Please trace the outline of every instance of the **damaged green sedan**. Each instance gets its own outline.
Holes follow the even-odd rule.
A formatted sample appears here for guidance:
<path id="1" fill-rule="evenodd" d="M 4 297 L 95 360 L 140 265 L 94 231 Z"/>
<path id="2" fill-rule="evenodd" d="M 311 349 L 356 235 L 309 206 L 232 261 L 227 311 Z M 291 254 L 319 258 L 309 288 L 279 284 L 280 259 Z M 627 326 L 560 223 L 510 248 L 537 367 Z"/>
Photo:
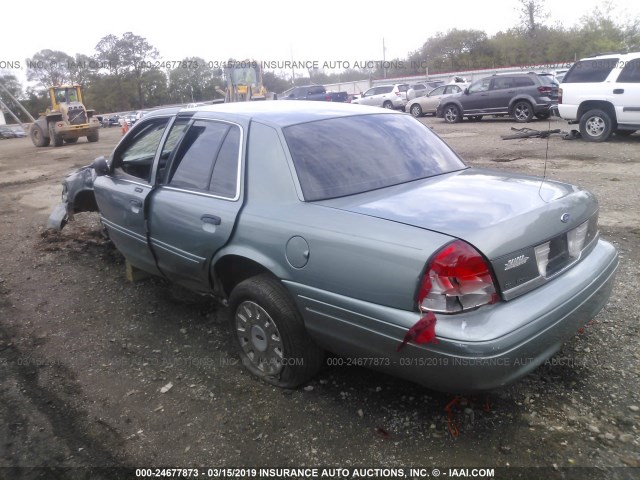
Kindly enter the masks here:
<path id="1" fill-rule="evenodd" d="M 591 193 L 568 184 L 523 175 L 470 168 L 432 131 L 409 115 L 367 107 L 317 102 L 251 102 L 159 111 L 146 115 L 122 140 L 108 160 L 102 157 L 65 179 L 63 203 L 53 211 L 49 225 L 59 229 L 74 212 L 97 210 L 111 240 L 134 268 L 172 280 L 202 294 L 213 295 L 228 303 L 230 327 L 244 365 L 265 382 L 291 388 L 311 379 L 323 364 L 325 350 L 355 360 L 351 363 L 378 369 L 442 391 L 467 392 L 494 389 L 522 377 L 549 358 L 607 304 L 618 262 L 616 249 L 598 236 L 598 203 Z"/>

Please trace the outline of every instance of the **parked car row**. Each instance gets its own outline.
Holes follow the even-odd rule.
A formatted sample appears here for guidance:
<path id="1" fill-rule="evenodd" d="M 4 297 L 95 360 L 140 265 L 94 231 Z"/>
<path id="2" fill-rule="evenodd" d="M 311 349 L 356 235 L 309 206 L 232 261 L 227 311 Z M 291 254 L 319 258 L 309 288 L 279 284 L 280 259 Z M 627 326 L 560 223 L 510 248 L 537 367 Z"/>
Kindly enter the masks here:
<path id="1" fill-rule="evenodd" d="M 126 122 L 129 127 L 133 125 L 149 111 L 142 110 L 140 111 L 118 114 L 101 115 L 97 116 L 98 119 L 103 127 L 121 126 L 120 120 L 122 119 Z"/>
<path id="2" fill-rule="evenodd" d="M 483 78 L 474 82 L 461 93 L 444 98 L 437 107 L 436 116 L 443 119 L 448 123 L 458 123 L 464 118 L 474 120 L 481 120 L 484 115 L 509 115 L 517 122 L 529 122 L 535 117 L 539 119 L 547 118 L 557 109 L 558 97 L 558 85 L 546 76 L 533 73 L 522 73 L 518 74 L 498 74 Z"/>
<path id="3" fill-rule="evenodd" d="M 26 137 L 26 133 L 23 128 L 19 125 L 0 125 L 0 139 L 19 138 Z"/>

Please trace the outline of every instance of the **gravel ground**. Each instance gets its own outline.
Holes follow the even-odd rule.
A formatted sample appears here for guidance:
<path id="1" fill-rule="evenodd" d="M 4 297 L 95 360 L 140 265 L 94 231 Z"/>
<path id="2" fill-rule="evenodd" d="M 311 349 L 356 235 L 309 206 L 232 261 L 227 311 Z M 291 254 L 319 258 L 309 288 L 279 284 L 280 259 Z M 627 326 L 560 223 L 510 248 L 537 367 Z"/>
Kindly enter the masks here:
<path id="1" fill-rule="evenodd" d="M 640 267 L 639 134 L 601 144 L 564 140 L 558 135 L 548 139 L 500 140 L 515 124 L 502 118 L 448 125 L 431 117 L 423 119 L 471 165 L 543 175 L 552 178 L 585 186 L 599 197 L 601 234 L 619 249 L 620 264 L 613 296 L 607 307 L 552 359 L 521 381 L 482 397 L 458 398 L 357 367 L 326 367 L 312 382 L 296 390 L 283 390 L 263 384 L 245 372 L 233 350 L 222 307 L 156 278 L 128 284 L 121 255 L 101 236 L 96 214 L 82 214 L 60 233 L 45 232 L 44 225 L 50 209 L 58 201 L 63 174 L 109 153 L 120 137 L 119 129 L 102 129 L 100 142 L 36 149 L 27 138 L 0 141 L 0 441 L 0 478 L 116 478 L 114 473 L 90 470 L 86 467 L 312 467 L 439 467 L 451 476 L 450 468 L 516 467 L 494 478 L 640 478 L 639 271 Z M 565 122 L 551 119 L 526 125 L 538 129 L 567 128 Z M 31 467 L 64 467 L 72 470 L 54 472 Z M 451 419 L 444 409 L 453 399 L 455 403 Z"/>

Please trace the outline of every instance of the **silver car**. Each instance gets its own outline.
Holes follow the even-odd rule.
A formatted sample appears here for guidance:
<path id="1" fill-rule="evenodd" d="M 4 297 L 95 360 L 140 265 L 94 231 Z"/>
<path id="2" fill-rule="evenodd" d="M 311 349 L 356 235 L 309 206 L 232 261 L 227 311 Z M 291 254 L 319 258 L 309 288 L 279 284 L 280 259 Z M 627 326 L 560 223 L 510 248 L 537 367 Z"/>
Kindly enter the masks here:
<path id="1" fill-rule="evenodd" d="M 395 84 L 391 85 L 381 85 L 373 87 L 364 92 L 359 99 L 352 100 L 351 104 L 357 104 L 381 107 L 389 109 L 395 109 L 404 110 L 404 108 L 407 103 L 407 96 L 406 96 L 409 85 L 407 84 Z"/>
<path id="2" fill-rule="evenodd" d="M 409 101 L 405 108 L 405 111 L 410 113 L 415 117 L 419 117 L 428 114 L 435 114 L 441 99 L 447 96 L 462 92 L 469 84 L 450 84 L 448 85 L 442 85 L 432 90 L 426 95 Z"/>
<path id="3" fill-rule="evenodd" d="M 616 249 L 598 236 L 598 204 L 591 193 L 569 184 L 511 173 L 470 168 L 436 135 L 414 117 L 376 108 L 302 101 L 298 102 L 251 102 L 151 112 L 135 124 L 108 159 L 101 157 L 64 180 L 64 203 L 53 212 L 49 223 L 60 227 L 74 212 L 99 209 L 102 223 L 131 268 L 158 275 L 227 302 L 231 334 L 244 365 L 259 378 L 277 386 L 294 387 L 310 379 L 323 366 L 325 350 L 336 353 L 351 364 L 375 368 L 444 391 L 465 392 L 496 388 L 520 378 L 545 361 L 604 307 L 611 292 L 618 261 Z"/>

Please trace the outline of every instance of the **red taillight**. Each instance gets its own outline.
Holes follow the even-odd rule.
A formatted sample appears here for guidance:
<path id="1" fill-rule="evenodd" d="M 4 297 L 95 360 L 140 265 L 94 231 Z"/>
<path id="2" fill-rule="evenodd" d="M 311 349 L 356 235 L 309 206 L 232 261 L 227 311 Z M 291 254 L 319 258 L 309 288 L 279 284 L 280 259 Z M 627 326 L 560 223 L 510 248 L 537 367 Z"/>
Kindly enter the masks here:
<path id="1" fill-rule="evenodd" d="M 539 88 L 538 86 L 538 91 L 542 94 L 546 94 L 548 95 L 552 93 L 553 91 L 552 87 L 546 86 L 540 86 Z"/>
<path id="2" fill-rule="evenodd" d="M 485 305 L 495 303 L 498 299 L 495 286 L 489 265 L 476 249 L 461 240 L 456 240 L 443 248 L 432 258 L 428 265 L 419 290 L 417 298 L 418 306 L 421 311 L 431 311 L 441 313 L 455 313 Z"/>
<path id="3" fill-rule="evenodd" d="M 558 104 L 561 104 L 562 102 L 562 88 L 559 88 L 558 91 Z"/>
<path id="4" fill-rule="evenodd" d="M 330 95 L 326 95 L 325 100 L 331 102 L 329 101 L 333 101 L 332 100 Z"/>

